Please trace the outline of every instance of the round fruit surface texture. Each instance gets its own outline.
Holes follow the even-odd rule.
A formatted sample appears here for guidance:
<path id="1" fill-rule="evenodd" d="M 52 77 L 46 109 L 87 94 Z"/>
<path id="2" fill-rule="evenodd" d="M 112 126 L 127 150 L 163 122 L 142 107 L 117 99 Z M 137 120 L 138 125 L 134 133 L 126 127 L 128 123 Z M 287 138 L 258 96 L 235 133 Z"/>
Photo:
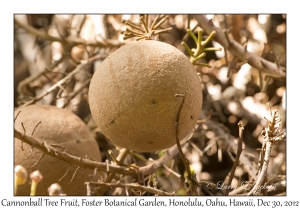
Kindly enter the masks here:
<path id="1" fill-rule="evenodd" d="M 202 106 L 202 94 L 201 81 L 193 66 L 185 55 L 181 51 L 170 45 L 159 41 L 150 40 L 145 41 L 132 42 L 116 50 L 106 58 L 95 72 L 91 81 L 89 91 L 89 102 L 92 115 L 99 128 L 105 136 L 117 146 L 140 152 L 150 152 L 165 149 L 176 144 L 176 130 L 175 125 L 177 113 L 182 102 L 183 97 L 175 97 L 176 94 L 183 94 L 187 91 L 184 103 L 181 111 L 179 123 L 179 140 L 183 139 L 193 129 L 200 114 Z"/>
<path id="2" fill-rule="evenodd" d="M 51 146 L 60 151 L 66 151 L 68 154 L 83 158 L 89 158 L 97 161 L 101 161 L 101 155 L 97 143 L 94 138 L 89 129 L 81 119 L 74 114 L 66 110 L 60 109 L 54 106 L 44 105 L 30 105 L 30 106 L 19 108 L 15 110 L 15 116 L 19 113 L 15 123 L 15 129 L 23 133 L 23 128 L 21 123 L 23 123 L 27 135 L 33 137 L 41 143 L 45 142 L 47 145 Z M 81 167 L 77 170 L 77 166 L 68 163 L 59 159 L 46 154 L 42 156 L 43 152 L 25 143 L 22 144 L 20 139 L 14 138 L 14 161 L 15 165 L 21 165 L 26 168 L 29 174 L 36 170 L 40 171 L 43 177 L 42 181 L 38 185 L 36 195 L 48 195 L 48 187 L 55 183 L 59 183 L 64 193 L 68 195 L 87 195 L 85 181 L 96 181 L 101 178 L 99 172 L 94 176 L 90 176 L 95 172 L 91 169 L 85 169 Z M 30 178 L 24 185 L 20 185 L 18 190 L 17 195 L 22 195 L 29 196 L 30 192 Z"/>

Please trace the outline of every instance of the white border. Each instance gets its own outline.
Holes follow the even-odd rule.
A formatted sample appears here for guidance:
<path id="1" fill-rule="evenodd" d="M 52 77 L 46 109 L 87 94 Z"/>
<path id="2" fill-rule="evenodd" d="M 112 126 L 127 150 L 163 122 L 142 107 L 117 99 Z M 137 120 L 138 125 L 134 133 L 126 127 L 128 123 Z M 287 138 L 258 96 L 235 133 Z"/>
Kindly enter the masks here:
<path id="1" fill-rule="evenodd" d="M 287 13 L 287 62 L 287 77 L 288 83 L 287 88 L 288 92 L 287 97 L 291 99 L 287 107 L 288 130 L 287 135 L 287 158 L 288 162 L 287 167 L 287 197 L 267 197 L 263 199 L 266 201 L 273 201 L 296 200 L 300 201 L 299 196 L 300 185 L 298 179 L 300 172 L 298 159 L 300 138 L 297 132 L 299 107 L 298 97 L 300 96 L 298 89 L 299 80 L 297 76 L 300 71 L 298 62 L 299 60 L 299 38 L 298 34 L 299 20 L 299 16 L 296 4 L 292 5 L 294 1 L 271 0 L 231 1 L 218 0 L 210 1 L 181 1 L 178 3 L 175 1 L 152 0 L 148 1 L 137 0 L 125 1 L 118 0 L 104 1 L 92 1 L 88 0 L 80 1 L 76 0 L 70 1 L 45 1 L 37 0 L 15 1 L 1 1 L 0 6 L 1 14 L 0 18 L 1 34 L 1 64 L 0 88 L 2 99 L 0 111 L 1 111 L 1 123 L 0 127 L 1 131 L 0 158 L 1 167 L 0 172 L 1 176 L 0 201 L 1 208 L 1 200 L 5 199 L 12 200 L 28 200 L 28 197 L 13 197 L 12 177 L 13 165 L 13 84 L 13 13 L 122 13 L 185 13 Z M 244 200 L 249 199 L 242 197 L 234 197 L 238 200 Z M 136 209 L 141 207 L 121 207 L 129 209 Z M 24 209 L 30 209 L 33 207 L 21 207 Z M 219 199 L 225 200 L 230 198 L 223 197 Z M 289 209 L 299 209 L 296 207 L 289 207 Z M 188 198 L 186 197 L 182 198 L 176 197 L 179 200 Z M 201 200 L 205 201 L 206 198 L 202 197 Z M 98 209 L 106 207 L 93 207 Z M 68 210 L 72 207 L 64 207 Z M 79 201 L 84 198 L 78 197 Z M 72 197 L 67 198 L 72 201 Z M 183 208 L 181 207 L 171 207 L 174 208 Z M 153 199 L 149 197 L 145 199 Z M 57 200 L 60 198 L 53 198 Z"/>

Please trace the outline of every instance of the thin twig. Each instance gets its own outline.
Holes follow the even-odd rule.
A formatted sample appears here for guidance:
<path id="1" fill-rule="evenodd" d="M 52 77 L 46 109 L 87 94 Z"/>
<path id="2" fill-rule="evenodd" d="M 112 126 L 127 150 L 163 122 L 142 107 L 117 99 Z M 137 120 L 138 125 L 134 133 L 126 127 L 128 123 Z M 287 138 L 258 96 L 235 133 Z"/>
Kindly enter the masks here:
<path id="1" fill-rule="evenodd" d="M 130 155 L 131 155 L 140 160 L 146 163 L 148 160 L 141 155 L 136 153 L 132 151 L 129 151 Z"/>
<path id="2" fill-rule="evenodd" d="M 148 40 L 151 39 L 155 39 L 155 35 L 157 35 L 163 33 L 170 33 L 172 29 L 171 27 L 166 29 L 156 29 L 169 17 L 166 15 L 157 15 L 150 27 L 149 28 L 148 21 L 148 15 L 142 15 L 141 14 L 140 19 L 141 26 L 138 25 L 128 20 L 124 21 L 125 24 L 139 31 L 137 31 L 126 28 L 126 31 L 123 33 L 124 37 L 123 39 L 125 40 L 129 38 L 137 37 L 137 41 L 144 39 Z"/>
<path id="3" fill-rule="evenodd" d="M 250 188 L 254 186 L 254 183 L 250 181 L 247 181 L 242 184 L 244 185 L 242 185 L 231 191 L 230 191 L 228 195 L 231 196 L 242 195 L 246 195 L 247 191 L 249 191 Z"/>
<path id="4" fill-rule="evenodd" d="M 31 135 L 33 136 L 35 129 L 39 126 L 37 125 L 41 124 L 41 122 L 40 120 L 38 124 L 37 122 L 37 124 L 34 128 Z"/>
<path id="5" fill-rule="evenodd" d="M 178 153 L 178 149 L 177 145 L 174 145 L 167 150 L 163 156 L 149 164 L 145 166 L 139 168 L 138 171 L 139 174 L 143 174 L 146 175 L 155 173 L 155 171 L 161 167 L 170 160 L 174 158 Z M 193 134 L 193 132 L 192 131 L 190 135 L 185 137 L 180 143 L 180 145 L 182 145 L 184 144 L 192 138 Z"/>
<path id="6" fill-rule="evenodd" d="M 21 112 L 22 111 L 19 111 L 14 119 L 14 124 L 18 116 Z"/>
<path id="7" fill-rule="evenodd" d="M 203 153 L 198 147 L 198 146 L 191 141 L 188 143 L 198 152 L 199 156 L 199 157 L 203 157 Z"/>
<path id="8" fill-rule="evenodd" d="M 23 131 L 23 136 L 27 135 L 26 134 L 26 130 L 22 121 L 21 124 Z"/>
<path id="9" fill-rule="evenodd" d="M 68 174 L 70 167 L 71 164 L 69 164 L 66 172 L 59 180 L 60 183 L 67 174 Z"/>
<path id="10" fill-rule="evenodd" d="M 45 153 L 42 153 L 42 154 L 35 164 L 34 164 L 30 167 L 32 168 L 38 164 L 43 157 L 44 157 Z"/>
<path id="11" fill-rule="evenodd" d="M 123 23 L 127 25 L 132 27 L 133 28 L 138 30 L 143 33 L 144 33 L 144 31 L 141 27 L 141 26 L 135 23 L 130 20 L 124 20 Z"/>
<path id="12" fill-rule="evenodd" d="M 261 91 L 263 87 L 263 77 L 262 72 L 258 70 L 259 76 L 259 85 Z M 264 47 L 261 55 L 262 59 L 265 53 L 266 47 L 266 43 L 264 43 Z"/>
<path id="13" fill-rule="evenodd" d="M 261 157 L 262 162 L 262 166 L 260 170 L 259 169 L 259 174 L 256 182 L 254 186 L 251 190 L 247 195 L 254 195 L 258 189 L 260 189 L 262 184 L 267 181 L 267 173 L 269 162 L 271 156 L 271 152 L 273 145 L 277 143 L 276 142 L 280 140 L 284 140 L 286 137 L 285 135 L 281 135 L 282 132 L 279 130 L 281 118 L 277 115 L 277 110 L 272 113 L 271 107 L 269 103 L 271 118 L 271 120 L 270 121 L 266 119 L 268 122 L 268 128 L 264 129 L 261 135 L 264 137 L 264 142 L 262 146 Z"/>
<path id="14" fill-rule="evenodd" d="M 141 194 L 139 194 L 132 189 L 129 190 L 133 193 L 134 196 L 141 196 Z"/>
<path id="15" fill-rule="evenodd" d="M 158 24 L 157 22 L 153 28 L 154 30 L 158 28 L 162 23 L 165 23 L 163 22 L 169 18 L 168 16 L 165 16 L 161 17 L 159 21 L 158 20 Z"/>
<path id="16" fill-rule="evenodd" d="M 229 37 L 229 32 L 230 32 L 232 28 L 229 29 L 224 32 L 227 43 L 229 46 L 231 43 L 231 39 Z"/>
<path id="17" fill-rule="evenodd" d="M 224 54 L 225 52 L 224 58 L 225 56 L 226 67 L 229 68 L 228 55 L 228 53 L 226 49 L 224 49 Z M 227 76 L 228 78 L 228 73 Z"/>
<path id="18" fill-rule="evenodd" d="M 272 50 L 270 53 L 273 54 L 275 62 L 278 68 L 279 67 L 280 67 L 279 59 L 277 57 Z"/>
<path id="19" fill-rule="evenodd" d="M 89 176 L 89 177 L 93 177 L 96 176 L 97 172 L 97 168 L 95 168 L 94 171 L 94 173 L 90 175 Z"/>
<path id="20" fill-rule="evenodd" d="M 112 150 L 108 150 L 108 153 L 116 164 L 119 165 L 120 165 L 119 161 L 118 161 L 116 156 L 114 154 Z"/>
<path id="21" fill-rule="evenodd" d="M 213 109 L 211 109 L 208 116 L 207 117 L 203 119 L 197 120 L 197 123 L 200 123 L 205 122 L 209 119 L 211 118 L 213 111 Z"/>
<path id="22" fill-rule="evenodd" d="M 122 164 L 126 157 L 129 152 L 130 151 L 124 148 L 122 149 L 121 149 L 119 154 L 117 158 L 116 158 L 118 163 L 121 164 Z M 106 179 L 105 182 L 108 183 L 112 182 L 112 181 L 114 178 L 116 174 L 116 173 L 113 172 L 109 174 Z M 108 188 L 108 187 L 104 185 L 104 186 L 101 187 L 97 193 L 97 195 L 103 195 Z"/>
<path id="23" fill-rule="evenodd" d="M 266 80 L 264 84 L 262 90 L 261 88 L 261 92 L 266 92 L 267 90 L 267 88 L 270 82 L 271 78 L 272 77 L 266 76 Z"/>
<path id="24" fill-rule="evenodd" d="M 72 182 L 76 175 L 76 174 L 80 167 L 78 166 L 77 166 L 74 173 L 73 174 L 72 178 L 71 178 L 70 182 Z"/>
<path id="25" fill-rule="evenodd" d="M 34 147 L 32 146 L 31 145 L 30 154 L 24 158 L 24 160 L 28 159 L 30 156 L 31 158 L 31 156 L 33 152 Z"/>
<path id="26" fill-rule="evenodd" d="M 183 97 L 183 98 L 177 113 L 175 125 L 176 135 L 176 144 L 181 158 L 184 164 L 185 168 L 187 172 L 187 176 L 185 180 L 184 185 L 187 191 L 191 191 L 194 193 L 196 193 L 196 186 L 200 187 L 201 186 L 197 180 L 195 174 L 191 172 L 190 165 L 188 160 L 185 156 L 183 152 L 180 144 L 179 135 L 179 124 L 181 111 L 185 100 L 186 94 L 189 91 L 185 91 L 184 94 L 176 94 L 175 97 Z"/>
<path id="27" fill-rule="evenodd" d="M 208 151 L 213 145 L 217 143 L 218 137 L 214 137 L 211 139 L 210 140 L 207 144 L 207 145 L 202 151 L 202 153 L 204 153 Z"/>
<path id="28" fill-rule="evenodd" d="M 245 64 L 248 62 L 246 61 L 241 61 L 243 62 L 239 62 L 236 64 L 236 68 L 239 69 Z"/>
<path id="29" fill-rule="evenodd" d="M 56 144 L 52 144 L 49 146 L 60 148 L 64 150 L 65 150 L 65 147 L 61 145 Z"/>
<path id="30" fill-rule="evenodd" d="M 260 187 L 267 175 L 267 171 L 272 148 L 273 147 L 273 143 L 269 141 L 266 142 L 266 147 L 264 159 L 262 168 L 260 173 L 254 186 L 251 191 L 247 194 L 248 196 L 251 195 L 255 194 L 256 192 Z"/>
<path id="31" fill-rule="evenodd" d="M 181 97 L 183 98 L 177 113 L 176 118 L 175 126 L 176 134 L 176 145 L 177 145 L 180 156 L 184 164 L 186 170 L 189 176 L 191 174 L 190 165 L 189 167 L 189 162 L 186 158 L 181 148 L 179 137 L 178 138 L 179 132 L 179 126 L 180 114 L 185 100 L 186 94 L 187 91 L 186 90 L 184 94 L 176 94 L 175 97 Z"/>
<path id="32" fill-rule="evenodd" d="M 237 148 L 236 157 L 230 173 L 230 175 L 226 186 L 231 186 L 231 183 L 233 179 L 234 174 L 236 169 L 239 164 L 239 159 L 241 154 L 243 150 L 242 147 L 243 141 L 243 137 L 244 125 L 242 121 L 239 121 L 238 125 L 239 127 L 239 139 Z M 230 188 L 227 188 L 225 194 L 226 195 L 228 195 Z"/>
<path id="33" fill-rule="evenodd" d="M 163 167 L 168 170 L 168 171 L 174 175 L 178 178 L 182 177 L 181 176 L 181 175 L 177 173 L 170 168 L 164 164 L 163 163 Z"/>
<path id="34" fill-rule="evenodd" d="M 235 62 L 236 62 L 237 57 L 234 57 L 230 63 L 228 67 L 227 73 L 227 77 L 228 79 L 231 75 L 231 71 Z"/>
<path id="35" fill-rule="evenodd" d="M 86 183 L 87 189 L 87 196 L 91 196 L 91 188 L 89 183 Z"/>
<path id="36" fill-rule="evenodd" d="M 51 150 L 46 142 L 44 142 L 43 141 L 42 146 L 46 148 L 47 152 L 49 153 Z M 57 153 L 54 154 L 57 155 Z M 55 152 L 56 152 L 56 151 L 55 150 Z"/>

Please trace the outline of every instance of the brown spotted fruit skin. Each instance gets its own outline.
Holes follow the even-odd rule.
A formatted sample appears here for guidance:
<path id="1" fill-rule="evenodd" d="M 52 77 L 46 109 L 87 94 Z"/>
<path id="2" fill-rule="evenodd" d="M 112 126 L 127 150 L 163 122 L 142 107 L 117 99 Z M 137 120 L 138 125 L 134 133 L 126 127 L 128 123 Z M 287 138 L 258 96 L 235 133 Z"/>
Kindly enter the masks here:
<path id="1" fill-rule="evenodd" d="M 66 110 L 60 109 L 54 106 L 44 105 L 29 105 L 15 110 L 15 116 L 19 113 L 14 124 L 16 130 L 23 132 L 22 123 L 23 123 L 27 135 L 32 136 L 41 143 L 45 142 L 49 146 L 54 145 L 57 150 L 61 151 L 65 151 L 69 154 L 81 158 L 86 158 L 97 161 L 101 161 L 100 152 L 97 143 L 94 138 L 89 129 L 81 119 L 74 114 Z M 98 181 L 101 175 L 97 172 L 95 176 L 89 176 L 94 174 L 94 170 L 80 167 L 75 174 L 77 166 L 66 162 L 52 156 L 46 154 L 41 158 L 43 152 L 34 147 L 30 156 L 31 146 L 25 143 L 22 144 L 20 139 L 14 138 L 14 164 L 24 166 L 28 172 L 28 175 L 35 170 L 39 170 L 43 177 L 42 181 L 38 184 L 37 188 L 36 195 L 48 195 L 48 187 L 55 183 L 61 185 L 63 192 L 68 195 L 86 195 L 87 192 L 85 182 L 90 181 Z M 21 195 L 30 196 L 31 181 L 29 177 L 27 182 L 19 187 L 17 195 Z M 72 176 L 73 178 L 71 183 Z"/>
<path id="2" fill-rule="evenodd" d="M 89 91 L 89 102 L 92 115 L 96 123 L 105 136 L 117 146 L 122 147 L 139 152 L 150 152 L 165 149 L 176 144 L 176 132 L 175 128 L 176 116 L 182 101 L 182 97 L 175 97 L 176 94 L 182 94 L 187 91 L 185 101 L 181 112 L 179 124 L 179 140 L 183 139 L 188 133 L 192 131 L 201 112 L 202 104 L 202 94 L 201 81 L 193 66 L 185 55 L 180 51 L 171 45 L 158 41 L 148 40 L 129 43 L 115 51 L 106 58 L 95 72 L 91 81 Z"/>

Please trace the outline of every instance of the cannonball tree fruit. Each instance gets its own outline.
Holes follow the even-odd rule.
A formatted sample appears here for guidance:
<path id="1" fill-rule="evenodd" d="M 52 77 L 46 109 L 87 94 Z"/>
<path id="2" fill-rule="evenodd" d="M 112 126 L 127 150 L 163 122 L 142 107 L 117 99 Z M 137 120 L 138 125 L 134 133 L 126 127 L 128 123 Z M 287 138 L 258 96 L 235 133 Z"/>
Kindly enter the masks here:
<path id="1" fill-rule="evenodd" d="M 23 133 L 22 122 L 27 135 L 32 135 L 37 141 L 44 142 L 48 145 L 53 145 L 57 150 L 64 151 L 63 146 L 67 153 L 78 157 L 91 159 L 97 161 L 101 161 L 100 151 L 96 142 L 89 129 L 81 119 L 74 114 L 66 110 L 60 109 L 54 106 L 46 105 L 30 105 L 15 110 L 15 117 L 18 113 L 15 123 L 15 129 Z M 23 165 L 29 173 L 38 169 L 44 178 L 37 187 L 36 195 L 48 195 L 48 188 L 55 183 L 59 183 L 64 191 L 68 195 L 86 195 L 87 192 L 85 182 L 88 181 L 96 181 L 101 178 L 99 172 L 94 176 L 89 176 L 95 174 L 92 169 L 85 169 L 80 167 L 75 174 L 77 167 L 59 159 L 46 154 L 41 158 L 42 152 L 36 148 L 32 148 L 32 153 L 30 156 L 31 146 L 25 143 L 22 144 L 20 139 L 14 138 L 14 165 Z M 18 195 L 29 195 L 31 184 L 29 179 L 24 185 L 19 186 Z M 71 183 L 73 175 L 74 177 Z"/>
<path id="2" fill-rule="evenodd" d="M 176 144 L 176 130 L 175 125 L 177 113 L 182 102 L 182 97 L 175 97 L 176 94 L 182 94 L 187 91 L 184 104 L 181 111 L 179 123 L 179 140 L 183 139 L 188 133 L 192 131 L 201 112 L 202 104 L 202 91 L 200 79 L 195 69 L 186 56 L 178 49 L 166 43 L 152 40 L 147 40 L 128 43 L 110 54 L 101 64 L 94 74 L 91 81 L 89 89 L 89 102 L 92 115 L 99 128 L 105 136 L 117 146 L 140 152 L 150 152 L 165 149 Z"/>

